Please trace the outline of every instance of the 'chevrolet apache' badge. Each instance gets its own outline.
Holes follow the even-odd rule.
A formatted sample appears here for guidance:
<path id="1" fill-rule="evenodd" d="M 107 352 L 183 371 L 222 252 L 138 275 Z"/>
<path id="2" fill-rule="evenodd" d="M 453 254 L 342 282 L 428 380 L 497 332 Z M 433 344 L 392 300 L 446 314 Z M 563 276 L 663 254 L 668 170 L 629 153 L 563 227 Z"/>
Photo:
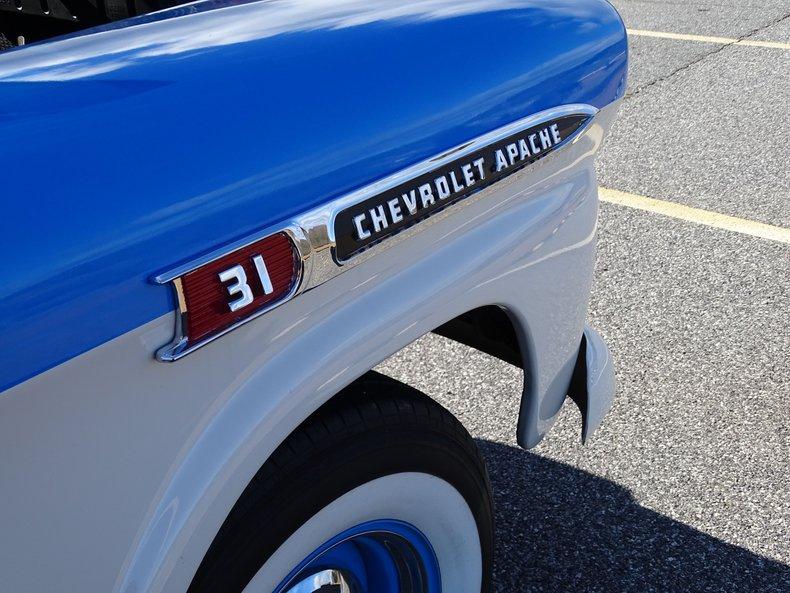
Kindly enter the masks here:
<path id="1" fill-rule="evenodd" d="M 353 256 L 438 212 L 449 205 L 457 203 L 573 141 L 593 118 L 596 109 L 583 105 L 566 105 L 536 114 L 485 134 L 312 210 L 225 245 L 153 277 L 155 284 L 172 284 L 177 308 L 173 339 L 156 353 L 160 361 L 174 361 L 245 323 L 287 302 L 302 291 L 314 288 L 365 258 L 353 260 Z"/>
<path id="2" fill-rule="evenodd" d="M 554 119 L 520 131 L 372 197 L 362 201 L 339 212 L 335 219 L 335 257 L 340 262 L 422 220 L 451 204 L 463 199 L 549 154 L 576 133 L 592 117 L 587 114 L 572 114 Z"/>

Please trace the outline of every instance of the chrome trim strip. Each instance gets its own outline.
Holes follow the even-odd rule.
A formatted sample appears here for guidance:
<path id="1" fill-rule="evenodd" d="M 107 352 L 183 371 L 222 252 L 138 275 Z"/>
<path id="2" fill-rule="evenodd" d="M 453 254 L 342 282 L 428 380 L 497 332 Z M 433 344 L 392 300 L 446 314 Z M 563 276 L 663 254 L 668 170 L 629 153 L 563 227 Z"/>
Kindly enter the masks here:
<path id="1" fill-rule="evenodd" d="M 335 219 L 340 212 L 351 206 L 413 179 L 464 157 L 521 131 L 564 116 L 580 114 L 591 116 L 589 120 L 582 125 L 570 136 L 557 145 L 545 158 L 549 157 L 566 145 L 576 140 L 590 124 L 599 109 L 585 104 L 570 104 L 539 112 L 454 147 L 438 155 L 425 160 L 335 200 L 329 204 L 331 213 L 326 224 L 334 261 L 338 266 L 346 266 L 353 262 L 360 263 L 379 252 L 392 246 L 394 239 L 412 236 L 409 232 L 416 228 L 423 229 L 430 225 L 432 220 L 446 211 L 454 211 L 475 196 L 474 195 L 452 203 L 423 220 L 344 260 L 338 259 L 335 254 Z M 496 182 L 477 193 L 485 193 L 489 187 L 494 187 L 500 182 Z M 540 161 L 525 166 L 533 167 Z"/>
<path id="2" fill-rule="evenodd" d="M 228 254 L 279 232 L 285 232 L 294 243 L 303 260 L 311 252 L 311 245 L 301 226 L 296 221 L 287 221 L 277 225 L 273 225 L 244 238 L 214 250 L 189 262 L 152 278 L 153 282 L 160 284 L 165 284 L 191 271 L 216 260 Z"/>
<path id="3" fill-rule="evenodd" d="M 591 118 L 540 161 L 526 166 L 530 168 L 537 166 L 543 159 L 548 159 L 565 145 L 575 142 L 591 124 L 599 109 L 585 104 L 570 104 L 553 108 L 528 116 L 431 157 L 282 223 L 268 227 L 254 234 L 210 252 L 202 256 L 152 278 L 156 284 L 173 283 L 178 310 L 174 339 L 158 351 L 156 356 L 159 361 L 174 361 L 286 302 L 298 294 L 316 287 L 333 278 L 347 269 L 361 263 L 483 197 L 500 184 L 497 182 L 464 199 L 451 204 L 427 218 L 343 261 L 338 261 L 335 255 L 335 219 L 339 213 L 349 207 L 456 160 L 523 130 L 560 117 L 577 114 L 587 115 Z M 302 262 L 299 276 L 293 290 L 277 302 L 265 307 L 214 335 L 191 345 L 185 333 L 187 311 L 179 278 L 187 273 L 234 251 L 278 232 L 285 232 L 295 244 Z"/>

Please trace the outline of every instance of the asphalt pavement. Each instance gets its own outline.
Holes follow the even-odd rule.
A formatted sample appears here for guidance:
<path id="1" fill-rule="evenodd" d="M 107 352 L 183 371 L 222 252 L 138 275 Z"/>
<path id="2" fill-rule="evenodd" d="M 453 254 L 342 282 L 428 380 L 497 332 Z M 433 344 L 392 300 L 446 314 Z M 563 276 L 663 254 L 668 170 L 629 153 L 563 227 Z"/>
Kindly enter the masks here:
<path id="1" fill-rule="evenodd" d="M 619 205 L 601 204 L 598 260 L 589 321 L 606 338 L 616 362 L 618 389 L 614 407 L 588 446 L 579 443 L 580 415 L 568 401 L 551 433 L 537 448 L 525 452 L 515 445 L 515 427 L 523 379 L 521 370 L 444 338 L 429 334 L 382 365 L 381 370 L 428 393 L 456 414 L 479 442 L 489 465 L 497 510 L 496 590 L 506 592 L 790 592 L 790 245 Z M 635 35 L 629 36 L 631 59 L 629 89 L 619 119 L 599 161 L 599 182 L 605 187 L 781 227 L 790 227 L 790 48 Z M 616 0 L 628 29 L 790 44 L 790 0 L 683 2 Z"/>

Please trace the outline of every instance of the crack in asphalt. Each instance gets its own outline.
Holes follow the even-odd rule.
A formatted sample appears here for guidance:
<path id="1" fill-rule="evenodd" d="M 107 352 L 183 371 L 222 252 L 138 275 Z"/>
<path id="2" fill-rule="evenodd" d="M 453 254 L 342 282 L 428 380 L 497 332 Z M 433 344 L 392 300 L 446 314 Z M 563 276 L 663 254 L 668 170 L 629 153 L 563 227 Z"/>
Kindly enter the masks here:
<path id="1" fill-rule="evenodd" d="M 718 54 L 726 49 L 743 41 L 769 28 L 781 23 L 790 17 L 790 12 L 764 25 L 750 31 L 730 42 L 721 45 L 686 64 L 674 70 L 667 75 L 661 76 L 652 81 L 637 88 L 633 91 L 626 93 L 624 100 L 628 100 L 645 90 L 659 83 L 667 80 L 673 77 L 679 73 L 705 60 L 710 57 Z"/>

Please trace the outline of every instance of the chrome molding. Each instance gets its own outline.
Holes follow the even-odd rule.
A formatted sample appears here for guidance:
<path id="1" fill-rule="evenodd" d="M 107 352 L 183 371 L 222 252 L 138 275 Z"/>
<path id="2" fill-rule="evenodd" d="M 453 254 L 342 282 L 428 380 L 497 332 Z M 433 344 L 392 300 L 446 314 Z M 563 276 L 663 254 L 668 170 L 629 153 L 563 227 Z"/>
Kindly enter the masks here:
<path id="1" fill-rule="evenodd" d="M 542 159 L 521 168 L 533 168 L 552 156 L 566 145 L 576 142 L 590 125 L 598 111 L 595 107 L 584 104 L 570 104 L 546 110 L 521 119 L 452 148 L 282 223 L 264 229 L 254 234 L 220 248 L 152 278 L 153 283 L 161 284 L 172 283 L 178 308 L 173 340 L 157 352 L 156 357 L 159 361 L 172 362 L 286 302 L 300 293 L 320 285 L 348 269 L 373 257 L 491 193 L 501 182 L 495 183 L 463 199 L 449 204 L 435 214 L 404 229 L 397 234 L 360 252 L 341 262 L 335 255 L 335 220 L 340 211 L 450 163 L 516 133 L 557 118 L 575 114 L 591 116 L 586 122 Z M 188 313 L 180 280 L 183 275 L 230 253 L 279 232 L 285 232 L 295 245 L 301 260 L 299 275 L 294 287 L 288 295 L 214 335 L 191 344 L 184 332 Z"/>

